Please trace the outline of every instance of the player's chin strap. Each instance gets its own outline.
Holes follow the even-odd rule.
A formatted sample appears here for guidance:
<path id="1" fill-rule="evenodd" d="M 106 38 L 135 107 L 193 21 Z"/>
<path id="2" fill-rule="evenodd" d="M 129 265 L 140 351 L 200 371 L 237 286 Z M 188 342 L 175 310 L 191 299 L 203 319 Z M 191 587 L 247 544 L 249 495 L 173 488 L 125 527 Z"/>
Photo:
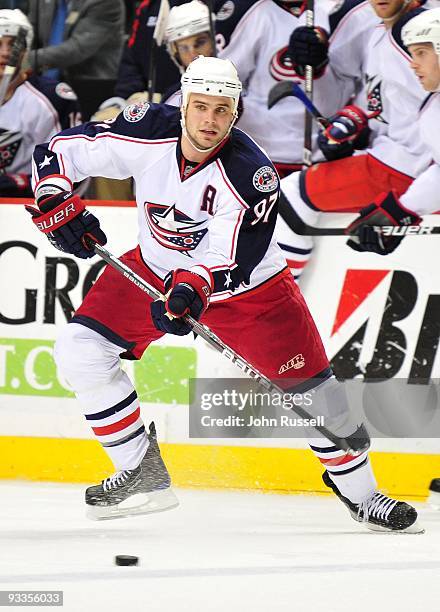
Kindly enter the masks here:
<path id="1" fill-rule="evenodd" d="M 182 129 L 182 133 L 189 141 L 192 147 L 197 151 L 201 153 L 211 153 L 215 149 L 223 142 L 228 138 L 233 126 L 239 116 L 237 111 L 233 114 L 233 118 L 229 127 L 225 135 L 220 142 L 211 147 L 205 148 L 201 148 L 196 145 L 194 141 L 189 134 L 186 127 L 186 115 L 187 107 L 182 105 L 181 112 L 181 118 L 180 122 Z"/>
<path id="2" fill-rule="evenodd" d="M 402 6 L 395 14 L 390 17 L 386 18 L 384 18 L 381 20 L 385 23 L 392 21 L 401 16 L 405 11 L 407 7 L 414 0 L 405 0 L 404 4 Z"/>

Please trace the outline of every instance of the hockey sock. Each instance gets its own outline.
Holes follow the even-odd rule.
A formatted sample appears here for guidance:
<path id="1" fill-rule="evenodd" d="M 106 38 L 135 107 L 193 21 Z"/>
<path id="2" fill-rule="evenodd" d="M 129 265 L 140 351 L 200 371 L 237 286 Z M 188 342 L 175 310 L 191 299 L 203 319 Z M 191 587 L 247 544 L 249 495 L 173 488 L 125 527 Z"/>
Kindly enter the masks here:
<path id="1" fill-rule="evenodd" d="M 121 347 L 111 342 L 98 333 L 82 325 L 71 323 L 64 328 L 57 341 L 55 349 L 55 358 L 60 371 L 72 388 L 82 408 L 87 421 L 117 470 L 126 470 L 133 469 L 139 465 L 148 447 L 148 440 L 144 424 L 140 415 L 140 407 L 136 392 L 127 374 L 121 369 L 119 356 L 122 351 Z"/>

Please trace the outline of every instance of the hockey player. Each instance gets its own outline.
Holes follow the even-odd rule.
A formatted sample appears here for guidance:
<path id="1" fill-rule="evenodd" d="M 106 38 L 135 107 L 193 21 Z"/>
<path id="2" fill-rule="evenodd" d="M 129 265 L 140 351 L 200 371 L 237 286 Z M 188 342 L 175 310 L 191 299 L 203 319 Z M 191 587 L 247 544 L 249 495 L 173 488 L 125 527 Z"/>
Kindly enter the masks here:
<path id="1" fill-rule="evenodd" d="M 440 8 L 424 11 L 406 23 L 402 30 L 402 39 L 412 58 L 411 67 L 424 90 L 430 93 L 421 106 L 416 126 L 421 140 L 426 147 L 433 163 L 413 181 L 407 190 L 399 198 L 397 192 L 391 192 L 382 196 L 382 202 L 392 202 L 394 207 L 404 215 L 411 219 L 411 223 L 419 223 L 421 215 L 434 213 L 440 210 L 440 196 L 438 187 L 440 179 L 440 130 L 439 126 L 440 110 L 440 41 Z M 373 230 L 373 225 L 389 225 L 389 217 L 382 212 L 380 206 L 374 205 L 362 211 L 361 217 L 351 225 L 351 231 L 356 233 L 356 241 L 352 246 L 361 251 L 371 251 L 381 254 L 391 253 L 402 240 L 402 236 L 383 236 Z"/>
<path id="2" fill-rule="evenodd" d="M 199 55 L 210 56 L 215 55 L 214 50 L 213 37 L 210 30 L 210 23 L 209 10 L 206 4 L 200 0 L 193 0 L 190 2 L 172 7 L 169 13 L 166 27 L 164 40 L 169 57 L 176 66 L 181 74 L 193 59 Z M 93 120 L 100 121 L 114 118 L 122 110 L 128 105 L 148 100 L 147 81 L 139 83 L 140 77 L 133 81 L 132 89 L 137 83 L 137 89 L 133 90 L 127 98 L 117 97 L 110 98 L 102 103 Z M 168 85 L 160 98 L 162 102 L 178 106 L 180 105 L 180 96 L 177 92 L 180 88 L 180 82 L 177 74 L 173 71 L 169 71 L 171 75 L 176 75 L 176 82 L 171 84 L 164 74 L 158 74 L 161 84 L 167 81 Z M 119 72 L 119 80 L 124 83 L 133 68 L 132 62 L 122 62 Z M 135 40 L 139 40 L 138 47 L 146 42 L 139 39 L 146 38 L 146 32 L 140 32 L 139 28 L 145 27 L 140 24 L 134 35 Z M 161 70 L 166 72 L 166 66 L 163 62 L 158 64 Z M 147 57 L 137 58 L 138 62 L 146 63 Z M 130 55 L 136 54 L 136 49 L 130 49 Z"/>
<path id="3" fill-rule="evenodd" d="M 418 110 L 426 95 L 410 68 L 410 58 L 401 38 L 402 29 L 406 22 L 424 9 L 418 7 L 420 3 L 409 0 L 369 1 L 382 22 L 370 36 L 363 73 L 367 86 L 367 113 L 357 106 L 348 106 L 331 118 L 330 126 L 319 136 L 319 145 L 329 162 L 319 164 L 295 176 L 289 177 L 282 182 L 282 190 L 300 223 L 315 225 L 320 212 L 358 211 L 373 202 L 397 225 L 419 222 L 417 215 L 409 216 L 395 199 L 407 190 L 413 180 L 431 164 L 431 154 L 419 134 L 416 123 Z M 294 248 L 303 248 L 308 251 L 301 264 L 304 268 L 312 248 L 311 238 L 298 236 L 281 219 L 277 230 L 280 241 Z M 369 125 L 375 134 L 370 147 L 363 152 L 358 149 L 365 145 L 365 138 L 368 134 Z M 356 236 L 348 243 L 356 249 L 359 241 Z M 357 233 L 355 223 L 349 231 Z"/>
<path id="4" fill-rule="evenodd" d="M 64 83 L 59 83 L 40 77 L 33 77 L 23 68 L 26 64 L 26 53 L 31 47 L 33 35 L 32 27 L 26 16 L 18 9 L 0 9 L 0 77 L 2 77 L 11 55 L 12 45 L 21 27 L 26 33 L 26 47 L 21 54 L 19 64 L 12 78 L 0 109 L 0 197 L 32 197 L 31 178 L 31 159 L 35 143 L 49 139 L 61 129 L 76 125 L 81 121 L 76 96 L 70 87 Z"/>
<path id="5" fill-rule="evenodd" d="M 314 102 L 323 114 L 332 115 L 358 90 L 363 67 L 365 49 L 370 35 L 379 20 L 367 2 L 360 0 L 346 0 L 336 3 L 325 0 L 315 4 L 315 28 L 305 27 L 305 2 L 265 0 L 253 3 L 246 0 L 237 0 L 233 12 L 228 2 L 216 14 L 217 45 L 222 47 L 219 57 L 229 57 L 237 66 L 245 87 L 243 102 L 244 111 L 237 125 L 253 137 L 268 153 L 282 178 L 303 168 L 304 120 L 305 109 L 301 102 L 292 97 L 282 100 L 269 111 L 267 104 L 269 90 L 280 80 L 292 80 L 300 84 L 304 83 L 305 65 L 309 62 L 314 68 Z M 288 263 L 297 277 L 310 255 L 312 244 L 311 239 L 295 236 L 280 218 L 277 229 L 279 242 Z M 322 161 L 324 157 L 316 145 L 317 127 L 313 125 L 313 162 Z"/>
<path id="6" fill-rule="evenodd" d="M 188 66 L 198 55 L 209 56 L 215 56 L 214 37 L 210 30 L 211 23 L 208 6 L 199 0 L 193 0 L 186 4 L 172 8 L 169 14 L 165 35 L 165 40 L 169 55 L 179 68 L 180 73 L 183 73 Z M 180 81 L 166 91 L 162 99 L 163 103 L 180 106 L 181 102 Z"/>
<path id="7" fill-rule="evenodd" d="M 118 471 L 98 485 L 86 489 L 86 500 L 89 516 L 102 519 L 163 510 L 178 504 L 170 488 L 170 478 L 159 452 L 153 423 L 147 433 L 141 418 L 138 399 L 132 383 L 119 365 L 121 354 L 139 359 L 150 343 L 169 333 L 182 336 L 192 330 L 181 317 L 187 313 L 209 325 L 221 339 L 284 389 L 312 389 L 321 399 L 329 390 L 326 417 L 337 435 L 347 436 L 357 429 L 347 407 L 334 390 L 335 384 L 317 329 L 273 236 L 279 191 L 278 175 L 266 154 L 243 132 L 233 127 L 242 85 L 231 61 L 201 56 L 192 62 L 182 77 L 183 104 L 180 110 L 166 105 L 144 104 L 128 108 L 112 123 L 88 123 L 55 136 L 49 143 L 35 147 L 35 197 L 38 207 L 31 210 L 35 222 L 57 248 L 86 259 L 94 255 L 84 237 L 107 242 L 98 221 L 71 192 L 71 183 L 92 174 L 135 179 L 138 208 L 139 246 L 125 254 L 122 260 L 166 296 L 166 301 L 153 301 L 110 267 L 104 271 L 56 342 L 55 357 L 59 368 L 74 390 L 90 425 Z M 311 447 L 326 468 L 325 481 L 345 503 L 356 520 L 364 521 L 370 529 L 418 532 L 417 513 L 411 506 L 379 494 L 366 451 L 350 456 L 316 433 Z M 296 354 L 297 369 L 282 367 L 291 361 Z"/>
<path id="8" fill-rule="evenodd" d="M 295 32 L 305 30 L 305 2 L 292 0 L 261 0 L 254 2 L 247 0 L 237 0 L 232 7 L 230 2 L 225 2 L 216 17 L 217 46 L 220 47 L 219 56 L 231 59 L 237 67 L 241 79 L 244 84 L 243 109 L 238 125 L 263 147 L 274 162 L 281 178 L 302 168 L 304 132 L 304 108 L 301 102 L 291 97 L 281 101 L 270 111 L 267 106 L 268 93 L 278 81 L 291 80 L 300 84 L 304 83 L 304 43 L 310 51 L 311 62 L 314 67 L 314 102 L 324 115 L 331 115 L 347 101 L 355 86 L 347 79 L 339 79 L 328 60 L 329 48 L 329 33 L 337 37 L 338 54 L 350 68 L 356 61 L 363 44 L 363 37 L 376 19 L 371 11 L 364 12 L 363 19 L 358 19 L 357 5 L 366 3 L 346 1 L 335 8 L 335 3 L 330 0 L 324 0 L 315 3 L 315 27 L 311 31 L 311 40 L 294 40 Z M 315 144 L 316 132 L 314 127 L 313 161 L 324 159 Z M 354 79 L 360 70 L 355 64 Z"/>

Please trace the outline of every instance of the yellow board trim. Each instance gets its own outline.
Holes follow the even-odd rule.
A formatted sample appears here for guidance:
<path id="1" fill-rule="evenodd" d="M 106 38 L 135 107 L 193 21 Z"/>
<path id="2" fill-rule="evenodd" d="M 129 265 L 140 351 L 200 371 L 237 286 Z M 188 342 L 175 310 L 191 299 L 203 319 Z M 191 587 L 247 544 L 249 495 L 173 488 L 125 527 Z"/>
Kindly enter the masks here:
<path id="1" fill-rule="evenodd" d="M 268 492 L 288 493 L 301 492 L 328 492 L 321 480 L 322 467 L 309 449 L 268 448 L 174 444 L 163 443 L 160 448 L 175 485 L 181 487 L 250 489 Z M 115 470 L 98 442 L 91 440 L 32 437 L 0 437 L 0 479 L 21 479 L 75 483 L 97 483 Z M 440 455 L 429 454 L 372 452 L 370 456 L 379 486 L 383 490 L 392 495 L 409 498 L 425 498 L 431 478 L 440 477 Z"/>

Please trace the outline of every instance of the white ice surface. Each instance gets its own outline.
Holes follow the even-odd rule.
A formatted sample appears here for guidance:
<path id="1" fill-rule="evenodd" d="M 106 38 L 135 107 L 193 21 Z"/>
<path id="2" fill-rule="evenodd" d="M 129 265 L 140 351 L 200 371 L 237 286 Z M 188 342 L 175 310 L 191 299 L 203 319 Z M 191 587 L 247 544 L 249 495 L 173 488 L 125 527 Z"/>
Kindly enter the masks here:
<path id="1" fill-rule="evenodd" d="M 178 490 L 181 507 L 161 514 L 104 522 L 91 522 L 84 517 L 83 487 L 74 485 L 0 483 L 0 590 L 64 590 L 64 607 L 56 610 L 96 612 L 181 611 L 202 612 L 259 611 L 388 612 L 413 612 L 417 610 L 440 610 L 440 513 L 422 504 L 416 504 L 427 533 L 423 535 L 373 534 L 354 522 L 340 502 L 331 497 L 265 495 L 256 493 Z M 118 554 L 138 555 L 141 559 L 139 567 L 116 567 L 113 558 Z"/>

